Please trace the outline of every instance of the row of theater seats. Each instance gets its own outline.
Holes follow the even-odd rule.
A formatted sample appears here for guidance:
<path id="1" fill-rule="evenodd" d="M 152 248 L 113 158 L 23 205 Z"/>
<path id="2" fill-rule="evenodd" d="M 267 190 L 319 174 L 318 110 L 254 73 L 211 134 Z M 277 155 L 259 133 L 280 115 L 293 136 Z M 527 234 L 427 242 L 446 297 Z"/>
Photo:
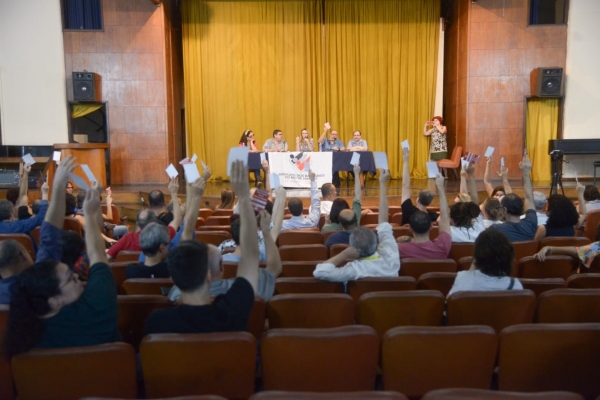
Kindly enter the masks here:
<path id="1" fill-rule="evenodd" d="M 475 325 L 444 327 L 409 326 L 393 328 L 381 338 L 371 327 L 358 325 L 324 329 L 276 329 L 266 332 L 260 339 L 260 365 L 256 361 L 257 339 L 247 332 L 196 334 L 154 334 L 145 338 L 139 350 L 146 398 L 155 398 L 210 394 L 232 399 L 247 399 L 258 389 L 273 391 L 336 392 L 375 391 L 380 371 L 382 390 L 401 393 L 414 400 L 433 390 L 448 388 L 471 388 L 489 390 L 496 378 L 499 391 L 533 392 L 550 391 L 571 391 L 591 400 L 600 394 L 600 323 L 585 324 L 526 324 L 508 327 L 497 334 L 491 327 Z M 13 375 L 19 400 L 40 399 L 76 399 L 87 396 L 97 396 L 136 399 L 137 391 L 135 350 L 125 342 L 78 348 L 36 350 L 14 357 L 8 369 Z M 366 398 L 380 398 L 374 393 L 370 392 Z M 483 398 L 492 392 L 478 392 Z"/>

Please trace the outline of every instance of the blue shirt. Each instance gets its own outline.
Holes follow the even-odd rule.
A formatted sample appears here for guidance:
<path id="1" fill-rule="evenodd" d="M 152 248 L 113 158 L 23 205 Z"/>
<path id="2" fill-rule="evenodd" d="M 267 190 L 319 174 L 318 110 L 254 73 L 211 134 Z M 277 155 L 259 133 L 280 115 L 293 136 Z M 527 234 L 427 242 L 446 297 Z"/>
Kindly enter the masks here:
<path id="1" fill-rule="evenodd" d="M 320 148 L 322 152 L 331 151 L 335 151 L 337 150 L 332 150 L 333 146 L 338 148 L 337 152 L 339 149 L 344 148 L 344 144 L 341 140 L 337 139 L 333 142 L 333 144 L 327 139 L 326 139 L 321 143 Z"/>
<path id="2" fill-rule="evenodd" d="M 49 204 L 47 200 L 43 200 L 38 213 L 35 217 L 27 219 L 21 220 L 16 220 L 11 222 L 5 221 L 0 222 L 0 234 L 12 234 L 17 233 L 30 234 L 30 231 L 37 227 L 41 225 L 44 220 Z M 32 237 L 34 249 L 37 250 L 35 242 Z"/>

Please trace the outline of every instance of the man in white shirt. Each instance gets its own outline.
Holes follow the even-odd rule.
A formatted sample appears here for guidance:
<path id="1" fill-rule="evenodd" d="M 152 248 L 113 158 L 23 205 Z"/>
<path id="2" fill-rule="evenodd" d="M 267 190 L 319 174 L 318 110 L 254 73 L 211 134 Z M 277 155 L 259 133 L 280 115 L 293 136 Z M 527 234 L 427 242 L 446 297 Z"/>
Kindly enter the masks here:
<path id="1" fill-rule="evenodd" d="M 330 214 L 333 202 L 337 197 L 337 190 L 335 186 L 331 183 L 324 183 L 321 188 L 321 193 L 322 197 L 320 209 L 321 210 L 321 214 L 326 215 Z"/>
<path id="2" fill-rule="evenodd" d="M 366 277 L 397 277 L 400 267 L 400 259 L 397 245 L 393 235 L 391 225 L 387 222 L 388 214 L 388 201 L 386 193 L 386 182 L 389 178 L 389 170 L 380 170 L 380 190 L 379 223 L 377 227 L 377 236 L 370 228 L 359 227 L 354 229 L 350 237 L 350 246 L 346 250 L 324 262 L 317 265 L 313 275 L 317 278 L 333 282 L 355 280 Z M 345 261 L 349 261 L 344 267 L 336 268 Z"/>
<path id="3" fill-rule="evenodd" d="M 544 211 L 546 206 L 547 201 L 547 197 L 544 193 L 537 191 L 533 191 L 533 201 L 537 217 L 538 223 L 538 227 L 546 224 L 548 217 Z M 521 215 L 521 219 L 525 219 L 525 215 Z"/>
<path id="4" fill-rule="evenodd" d="M 291 218 L 283 221 L 281 231 L 293 229 L 301 229 L 318 227 L 321 213 L 320 209 L 321 205 L 321 199 L 320 201 L 319 191 L 316 186 L 316 178 L 315 173 L 311 170 L 309 173 L 309 178 L 311 182 L 311 208 L 308 216 L 302 216 L 303 207 L 302 200 L 296 197 L 291 198 L 288 202 L 288 207 L 292 216 Z"/>

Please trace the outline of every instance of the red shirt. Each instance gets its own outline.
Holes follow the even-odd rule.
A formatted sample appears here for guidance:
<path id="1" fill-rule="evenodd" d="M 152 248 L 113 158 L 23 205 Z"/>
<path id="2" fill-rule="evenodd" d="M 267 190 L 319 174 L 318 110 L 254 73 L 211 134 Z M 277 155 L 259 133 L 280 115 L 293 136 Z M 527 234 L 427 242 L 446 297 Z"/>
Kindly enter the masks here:
<path id="1" fill-rule="evenodd" d="M 139 240 L 141 231 L 136 232 L 132 232 L 128 233 L 124 236 L 111 247 L 108 249 L 107 253 L 110 258 L 115 258 L 119 251 L 123 250 L 130 251 L 142 251 Z M 169 233 L 171 241 L 175 237 L 176 233 L 175 229 L 171 226 L 168 226 Z"/>

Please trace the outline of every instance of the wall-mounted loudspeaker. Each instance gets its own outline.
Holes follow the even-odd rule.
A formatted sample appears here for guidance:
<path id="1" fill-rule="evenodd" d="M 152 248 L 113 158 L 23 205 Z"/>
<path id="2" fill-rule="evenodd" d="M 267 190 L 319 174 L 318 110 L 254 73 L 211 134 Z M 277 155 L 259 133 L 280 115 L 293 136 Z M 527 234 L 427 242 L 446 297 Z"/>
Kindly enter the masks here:
<path id="1" fill-rule="evenodd" d="M 531 95 L 538 97 L 562 97 L 564 93 L 564 85 L 563 68 L 555 67 L 541 67 L 534 69 L 531 73 Z"/>
<path id="2" fill-rule="evenodd" d="M 83 101 L 98 102 L 102 101 L 100 76 L 96 73 L 84 71 L 84 72 L 72 72 L 73 82 L 73 93 L 75 101 Z"/>

